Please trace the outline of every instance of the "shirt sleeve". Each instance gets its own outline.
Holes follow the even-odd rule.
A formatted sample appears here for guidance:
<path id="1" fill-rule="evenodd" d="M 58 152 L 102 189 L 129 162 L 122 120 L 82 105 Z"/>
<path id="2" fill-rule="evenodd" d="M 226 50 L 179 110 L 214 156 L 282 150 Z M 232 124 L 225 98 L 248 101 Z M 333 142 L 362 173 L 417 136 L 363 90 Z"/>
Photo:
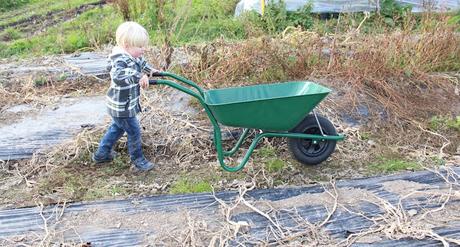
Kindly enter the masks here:
<path id="1" fill-rule="evenodd" d="M 112 81 L 119 86 L 129 86 L 127 85 L 138 83 L 142 75 L 142 73 L 128 66 L 128 62 L 122 59 L 119 59 L 114 61 L 110 74 L 111 74 Z"/>
<path id="2" fill-rule="evenodd" d="M 159 72 L 160 71 L 156 69 L 151 65 L 142 57 L 140 57 L 139 60 L 139 62 L 141 66 L 141 70 L 148 75 L 151 75 L 151 73 Z"/>

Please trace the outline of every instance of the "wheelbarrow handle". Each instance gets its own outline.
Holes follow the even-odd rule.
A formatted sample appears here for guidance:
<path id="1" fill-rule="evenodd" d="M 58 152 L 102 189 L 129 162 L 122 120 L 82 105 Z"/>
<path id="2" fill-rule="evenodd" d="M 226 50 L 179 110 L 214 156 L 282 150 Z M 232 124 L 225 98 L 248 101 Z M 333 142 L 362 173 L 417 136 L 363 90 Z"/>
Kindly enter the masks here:
<path id="1" fill-rule="evenodd" d="M 204 96 L 204 92 L 202 88 L 201 88 L 195 83 L 185 78 L 175 74 L 168 72 L 159 72 L 161 71 L 152 73 L 152 76 L 158 76 L 169 77 L 174 79 L 187 85 L 192 87 L 196 89 L 203 98 Z M 153 85 L 157 84 L 162 81 L 160 80 L 149 80 L 149 84 Z"/>
<path id="2" fill-rule="evenodd" d="M 158 77 L 165 76 L 164 72 L 158 71 L 154 71 L 156 72 L 153 72 L 149 75 L 152 77 Z M 150 85 L 154 85 L 158 84 L 158 80 L 154 79 L 150 79 L 149 82 Z"/>

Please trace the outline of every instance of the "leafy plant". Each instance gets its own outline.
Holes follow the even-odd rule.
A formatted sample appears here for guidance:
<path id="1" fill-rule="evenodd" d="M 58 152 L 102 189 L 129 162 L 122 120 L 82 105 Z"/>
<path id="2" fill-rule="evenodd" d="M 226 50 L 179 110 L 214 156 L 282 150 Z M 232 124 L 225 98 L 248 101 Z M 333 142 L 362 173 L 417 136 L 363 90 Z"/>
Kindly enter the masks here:
<path id="1" fill-rule="evenodd" d="M 284 31 L 287 26 L 288 26 L 287 19 L 287 15 L 286 6 L 284 2 L 284 1 L 275 2 L 271 0 L 272 1 L 268 4 L 264 14 L 261 16 L 265 29 L 266 30 L 273 34 L 278 33 Z"/>
<path id="2" fill-rule="evenodd" d="M 288 12 L 287 15 L 288 25 L 293 26 L 299 27 L 299 26 L 306 30 L 311 28 L 312 27 L 314 22 L 311 14 L 312 6 L 309 4 L 303 6 L 300 10 L 292 12 Z"/>
<path id="3" fill-rule="evenodd" d="M 401 23 L 404 18 L 411 13 L 412 7 L 409 5 L 402 5 L 398 3 L 394 0 L 383 0 L 380 5 L 380 15 L 384 18 L 384 22 L 389 26 L 393 27 Z"/>
<path id="4" fill-rule="evenodd" d="M 313 18 L 311 14 L 312 6 L 308 4 L 304 6 L 300 9 L 296 11 L 287 11 L 285 2 L 283 0 L 277 1 L 271 0 L 267 5 L 265 12 L 261 17 L 255 12 L 250 12 L 243 15 L 243 21 L 248 22 L 257 27 L 261 27 L 265 31 L 271 34 L 279 33 L 285 30 L 288 26 L 301 27 L 305 30 L 309 29 L 313 26 L 314 22 Z"/>

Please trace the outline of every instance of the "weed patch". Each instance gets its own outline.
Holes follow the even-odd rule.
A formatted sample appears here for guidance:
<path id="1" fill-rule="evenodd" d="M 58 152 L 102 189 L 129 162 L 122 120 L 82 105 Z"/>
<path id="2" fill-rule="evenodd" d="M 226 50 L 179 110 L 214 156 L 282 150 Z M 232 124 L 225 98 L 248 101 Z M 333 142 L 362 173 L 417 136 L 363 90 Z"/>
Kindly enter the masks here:
<path id="1" fill-rule="evenodd" d="M 269 146 L 265 146 L 255 151 L 256 155 L 261 158 L 264 159 L 271 159 L 275 157 L 276 157 L 276 151 L 273 147 Z"/>
<path id="2" fill-rule="evenodd" d="M 378 172 L 388 173 L 407 170 L 418 170 L 422 168 L 420 165 L 414 162 L 404 160 L 400 159 L 391 159 L 381 158 L 380 161 L 370 165 L 371 169 Z"/>
<path id="3" fill-rule="evenodd" d="M 22 36 L 21 32 L 13 28 L 7 28 L 1 33 L 0 34 L 0 40 L 9 41 L 20 39 Z"/>
<path id="4" fill-rule="evenodd" d="M 435 116 L 430 119 L 429 126 L 431 130 L 438 131 L 448 129 L 456 131 L 460 134 L 460 116 L 456 116 L 455 118 L 451 118 L 446 116 Z"/>
<path id="5" fill-rule="evenodd" d="M 193 193 L 206 192 L 211 192 L 212 190 L 211 184 L 207 181 L 201 180 L 194 180 L 191 178 L 181 178 L 172 185 L 170 189 L 170 193 L 173 194 Z"/>
<path id="6" fill-rule="evenodd" d="M 285 166 L 285 162 L 283 160 L 279 159 L 273 159 L 266 162 L 265 166 L 267 170 L 267 171 L 272 172 L 278 172 L 282 170 Z"/>

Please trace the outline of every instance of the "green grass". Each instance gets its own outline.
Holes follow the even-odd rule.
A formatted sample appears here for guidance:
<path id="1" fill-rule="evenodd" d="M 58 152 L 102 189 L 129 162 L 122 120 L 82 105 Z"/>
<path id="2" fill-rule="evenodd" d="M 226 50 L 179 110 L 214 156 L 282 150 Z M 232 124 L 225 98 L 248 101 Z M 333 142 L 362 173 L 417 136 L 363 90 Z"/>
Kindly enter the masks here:
<path id="1" fill-rule="evenodd" d="M 363 141 L 366 141 L 370 139 L 371 133 L 369 132 L 360 132 L 359 139 Z"/>
<path id="2" fill-rule="evenodd" d="M 180 178 L 180 179 L 171 185 L 170 192 L 172 194 L 179 194 L 190 193 L 211 192 L 212 190 L 211 183 L 205 180 L 204 180 L 188 178 Z"/>
<path id="3" fill-rule="evenodd" d="M 17 8 L 28 3 L 29 3 L 30 0 L 2 0 L 0 3 L 0 13 L 3 12 L 5 12 L 12 9 Z"/>
<path id="4" fill-rule="evenodd" d="M 98 2 L 98 0 L 64 0 L 60 1 L 52 0 L 32 0 L 27 3 L 13 9 L 10 9 L 6 12 L 0 12 L 0 26 L 26 19 L 36 15 L 44 15 L 49 12 L 61 10 L 66 10 L 75 8 L 85 4 Z"/>
<path id="5" fill-rule="evenodd" d="M 23 34 L 19 31 L 15 29 L 10 27 L 10 28 L 5 29 L 4 31 L 0 33 L 0 40 L 10 41 L 11 40 L 16 40 L 22 38 Z"/>
<path id="6" fill-rule="evenodd" d="M 265 168 L 270 172 L 278 172 L 282 170 L 285 166 L 285 162 L 283 160 L 279 159 L 272 159 L 265 163 Z"/>
<path id="7" fill-rule="evenodd" d="M 380 158 L 380 160 L 375 163 L 371 164 L 370 167 L 371 170 L 377 172 L 389 173 L 394 172 L 408 170 L 418 170 L 422 168 L 420 165 L 414 162 L 401 159 L 393 158 L 389 159 L 385 158 Z"/>
<path id="8" fill-rule="evenodd" d="M 114 184 L 110 181 L 115 177 L 128 173 L 130 164 L 127 160 L 130 157 L 123 157 L 117 158 L 112 162 L 96 165 L 89 161 L 89 154 L 83 153 L 81 157 L 68 166 L 62 167 L 38 180 L 38 186 L 37 190 L 40 195 L 58 194 L 69 200 L 92 200 L 117 196 L 127 195 L 129 190 L 118 183 Z M 86 164 L 90 162 L 91 165 Z"/>
<path id="9" fill-rule="evenodd" d="M 255 150 L 257 157 L 264 159 L 270 159 L 276 157 L 276 149 L 274 147 L 270 146 L 265 146 L 263 147 Z"/>
<path id="10" fill-rule="evenodd" d="M 88 189 L 81 199 L 84 200 L 90 201 L 108 197 L 114 197 L 118 196 L 127 195 L 129 190 L 125 188 L 120 185 L 112 184 L 113 185 L 108 184 L 104 181 L 98 180 L 92 187 L 88 188 Z"/>
<path id="11" fill-rule="evenodd" d="M 112 6 L 106 6 L 102 8 L 96 8 L 88 11 L 79 16 L 75 19 L 58 26 L 50 28 L 46 32 L 34 37 L 21 39 L 16 40 L 5 45 L 0 45 L 0 57 L 8 57 L 13 55 L 22 56 L 30 56 L 46 54 L 71 53 L 77 51 L 97 48 L 114 40 L 114 36 L 117 25 L 122 22 L 121 17 L 113 10 Z"/>
<path id="12" fill-rule="evenodd" d="M 123 155 L 119 154 L 119 157 L 117 157 L 108 165 L 103 166 L 101 170 L 105 175 L 110 176 L 118 175 L 124 172 L 129 169 L 130 166 L 129 155 Z"/>
<path id="13" fill-rule="evenodd" d="M 149 7 L 142 13 L 132 13 L 134 20 L 144 25 L 151 32 L 151 39 L 154 44 L 161 44 L 167 38 L 173 45 L 180 45 L 192 43 L 200 43 L 220 38 L 228 40 L 238 40 L 246 37 L 245 29 L 243 23 L 239 20 L 232 17 L 237 0 L 224 1 L 216 0 L 175 0 L 173 1 L 167 1 L 164 5 L 159 7 L 155 6 Z M 131 6 L 139 5 L 138 0 L 134 0 L 130 2 Z M 165 18 L 160 18 L 159 14 Z"/>
<path id="14" fill-rule="evenodd" d="M 86 189 L 88 182 L 83 175 L 79 174 L 75 174 L 71 171 L 62 169 L 44 178 L 39 182 L 38 190 L 40 194 L 52 194 L 55 192 L 59 192 L 66 196 L 65 197 L 69 199 L 76 198 L 82 198 L 86 192 Z"/>
<path id="15" fill-rule="evenodd" d="M 431 130 L 437 131 L 445 129 L 456 130 L 454 131 L 460 132 L 460 116 L 456 116 L 455 118 L 444 116 L 435 116 L 430 119 L 429 126 Z"/>
<path id="16" fill-rule="evenodd" d="M 275 148 L 271 146 L 265 146 L 258 149 L 255 152 L 255 154 L 256 162 L 260 162 L 265 165 L 264 166 L 267 171 L 271 173 L 276 173 L 280 171 L 284 168 L 286 167 L 286 162 L 283 160 L 279 159 Z"/>
<path id="17" fill-rule="evenodd" d="M 47 78 L 43 76 L 38 76 L 38 77 L 34 79 L 34 85 L 35 87 L 39 87 L 44 86 L 47 82 Z"/>

